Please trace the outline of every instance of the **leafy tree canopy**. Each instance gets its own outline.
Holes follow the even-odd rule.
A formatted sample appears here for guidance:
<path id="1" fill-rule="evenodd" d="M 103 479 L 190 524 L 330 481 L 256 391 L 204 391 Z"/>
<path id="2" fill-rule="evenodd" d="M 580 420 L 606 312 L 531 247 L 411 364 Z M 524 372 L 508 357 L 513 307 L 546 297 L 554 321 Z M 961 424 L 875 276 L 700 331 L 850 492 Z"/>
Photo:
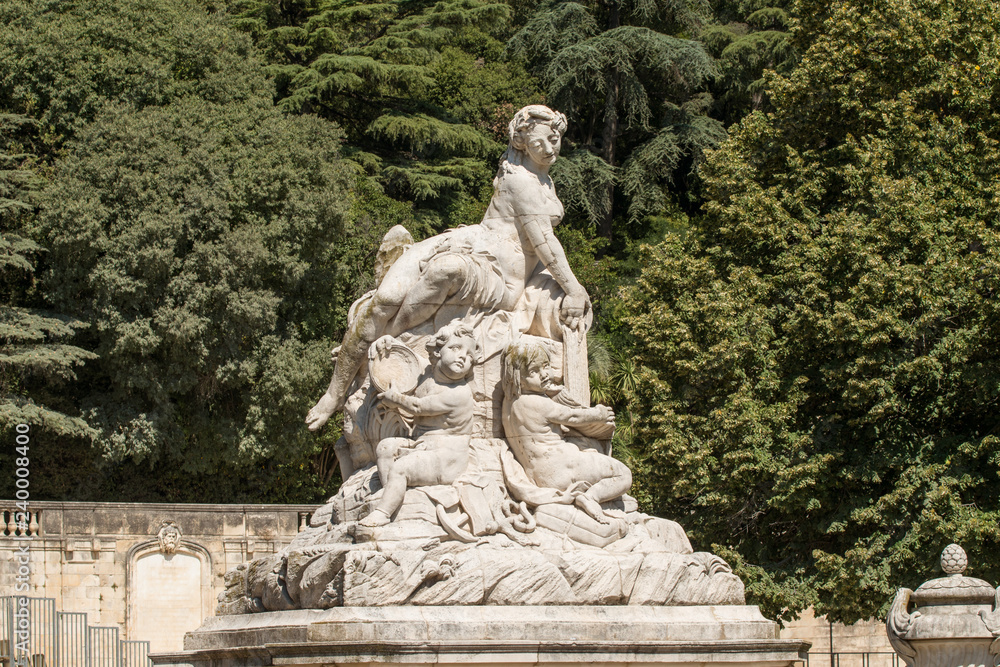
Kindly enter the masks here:
<path id="1" fill-rule="evenodd" d="M 0 100 L 7 111 L 26 115 L 38 122 L 44 146 L 57 147 L 93 120 L 109 100 L 138 107 L 164 104 L 177 97 L 190 94 L 219 103 L 248 102 L 267 94 L 269 87 L 258 72 L 259 64 L 247 39 L 227 26 L 222 16 L 208 13 L 194 0 L 89 0 L 85 2 L 37 2 L 30 0 L 9 0 L 0 5 Z"/>
<path id="2" fill-rule="evenodd" d="M 639 388 L 647 486 L 660 511 L 682 518 L 701 545 L 717 544 L 736 561 L 752 595 L 771 614 L 793 614 L 810 602 L 833 619 L 849 622 L 875 615 L 891 600 L 894 588 L 931 578 L 936 555 L 952 539 L 968 548 L 974 576 L 1000 580 L 995 554 L 1000 541 L 1000 432 L 1000 282 L 998 214 L 1000 199 L 1000 8 L 984 0 L 889 0 L 825 3 L 802 0 L 794 11 L 805 18 L 793 37 L 803 61 L 791 73 L 768 78 L 774 113 L 749 115 L 703 168 L 710 203 L 690 233 L 647 250 L 647 269 L 625 298 L 645 375 Z"/>
<path id="3" fill-rule="evenodd" d="M 191 473 L 218 470 L 228 460 L 255 460 L 282 450 L 282 456 L 294 457 L 313 445 L 299 426 L 312 388 L 322 383 L 322 370 L 330 342 L 316 335 L 332 328 L 328 313 L 315 310 L 334 290 L 337 241 L 343 233 L 347 177 L 337 155 L 339 134 L 332 125 L 314 118 L 287 118 L 268 104 L 218 104 L 191 96 L 167 105 L 133 112 L 110 110 L 82 132 L 47 190 L 40 227 L 52 251 L 47 285 L 53 302 L 92 323 L 103 375 L 88 398 L 91 421 L 102 430 L 101 445 L 110 459 L 157 460 L 162 456 Z"/>
<path id="4" fill-rule="evenodd" d="M 30 140 L 43 161 L 28 173 L 4 172 L 3 212 L 16 211 L 16 225 L 4 227 L 5 271 L 15 282 L 33 267 L 43 279 L 34 292 L 8 290 L 11 317 L 3 353 L 22 366 L 5 380 L 4 393 L 25 391 L 22 355 L 12 345 L 47 345 L 68 360 L 60 366 L 47 357 L 45 368 L 70 380 L 82 360 L 90 359 L 66 400 L 52 407 L 81 405 L 88 423 L 72 422 L 94 436 L 103 468 L 64 441 L 37 441 L 54 469 L 38 475 L 53 484 L 36 489 L 40 497 L 126 497 L 138 499 L 219 500 L 254 497 L 288 501 L 317 497 L 336 466 L 327 454 L 337 434 L 312 439 L 299 425 L 314 391 L 323 384 L 332 340 L 349 304 L 373 279 L 365 272 L 387 227 L 410 217 L 409 207 L 392 202 L 339 158 L 342 133 L 331 123 L 309 116 L 289 118 L 273 106 L 273 90 L 251 40 L 197 2 L 123 0 L 91 3 L 4 2 L 0 42 L 0 108 L 23 112 L 39 130 Z M 36 208 L 7 186 L 14 179 L 44 176 Z M 44 298 L 64 316 L 24 316 L 21 306 Z M 65 340 L 81 320 L 90 326 L 73 348 Z M 76 483 L 59 472 L 61 464 L 83 471 Z M 247 495 L 246 480 L 252 480 L 263 496 Z M 241 471 L 220 481 L 220 470 Z"/>
<path id="5" fill-rule="evenodd" d="M 338 123 L 346 131 L 346 156 L 376 178 L 391 197 L 417 203 L 415 213 L 434 228 L 476 222 L 486 203 L 470 207 L 469 203 L 483 199 L 506 139 L 504 108 L 513 109 L 537 98 L 533 83 L 521 66 L 502 61 L 502 44 L 495 38 L 507 25 L 510 12 L 507 4 L 493 0 L 467 0 L 304 3 L 275 11 L 270 3 L 250 0 L 233 4 L 243 26 L 256 36 L 271 62 L 269 72 L 275 77 L 281 109 L 297 113 L 313 113 Z"/>
<path id="6" fill-rule="evenodd" d="M 0 145 L 4 150 L 0 155 L 0 299 L 0 426 L 7 432 L 19 423 L 43 429 L 58 437 L 90 439 L 94 433 L 87 423 L 72 413 L 74 409 L 61 390 L 66 382 L 75 380 L 78 367 L 97 357 L 93 353 L 69 343 L 76 331 L 86 326 L 83 322 L 36 307 L 40 305 L 35 283 L 36 259 L 43 249 L 26 234 L 24 224 L 36 210 L 31 197 L 43 182 L 30 167 L 34 156 L 23 151 L 36 125 L 22 115 L 0 114 Z"/>
<path id="7" fill-rule="evenodd" d="M 624 217 L 632 226 L 666 209 L 674 200 L 670 189 L 708 149 L 726 138 L 721 124 L 707 115 L 711 102 L 706 83 L 717 73 L 712 59 L 700 43 L 685 37 L 705 19 L 706 8 L 693 3 L 665 0 L 603 3 L 543 2 L 507 45 L 511 56 L 525 60 L 543 82 L 550 104 L 566 113 L 571 121 L 564 158 L 553 171 L 571 211 L 599 229 L 601 235 L 612 240 L 615 216 Z"/>
<path id="8" fill-rule="evenodd" d="M 700 32 L 698 37 L 717 61 L 720 75 L 713 88 L 716 99 L 715 105 L 724 122 L 728 125 L 740 119 L 752 110 L 770 111 L 764 74 L 769 69 L 786 75 L 795 64 L 795 51 L 791 44 L 789 0 L 721 0 L 714 8 L 714 21 Z"/>

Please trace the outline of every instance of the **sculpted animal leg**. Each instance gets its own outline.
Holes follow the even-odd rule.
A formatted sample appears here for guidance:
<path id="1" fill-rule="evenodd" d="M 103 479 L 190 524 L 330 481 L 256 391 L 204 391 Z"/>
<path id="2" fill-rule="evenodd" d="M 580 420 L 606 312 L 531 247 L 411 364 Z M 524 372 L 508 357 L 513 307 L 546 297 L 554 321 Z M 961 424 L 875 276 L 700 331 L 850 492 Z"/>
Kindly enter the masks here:
<path id="1" fill-rule="evenodd" d="M 336 443 L 334 448 L 338 461 L 341 473 L 342 479 L 346 481 L 356 470 L 351 454 L 349 445 L 342 435 Z"/>

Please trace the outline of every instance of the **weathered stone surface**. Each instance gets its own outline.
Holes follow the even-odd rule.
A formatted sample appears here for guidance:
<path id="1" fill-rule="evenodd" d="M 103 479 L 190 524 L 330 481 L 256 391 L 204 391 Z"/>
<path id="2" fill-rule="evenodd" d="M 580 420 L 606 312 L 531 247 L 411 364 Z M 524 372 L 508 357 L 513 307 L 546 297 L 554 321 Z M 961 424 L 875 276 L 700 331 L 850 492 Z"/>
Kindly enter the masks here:
<path id="1" fill-rule="evenodd" d="M 130 594 L 132 604 L 134 627 L 137 635 L 151 637 L 151 651 L 161 651 L 173 648 L 172 643 L 176 635 L 157 633 L 163 627 L 177 628 L 180 634 L 198 627 L 202 620 L 202 602 L 201 598 L 202 566 L 200 559 L 190 554 L 176 552 L 178 544 L 174 544 L 170 553 L 155 552 L 147 554 L 136 561 L 134 571 L 135 584 Z"/>
<path id="2" fill-rule="evenodd" d="M 607 504 L 607 524 L 601 524 L 583 510 L 570 504 L 545 505 L 526 521 L 512 508 L 510 517 L 503 514 L 504 493 L 493 474 L 467 474 L 462 484 L 431 486 L 408 490 L 393 522 L 373 529 L 356 522 L 332 523 L 305 529 L 285 551 L 251 562 L 244 577 L 234 575 L 217 613 L 305 608 L 327 609 L 334 606 L 427 605 L 536 605 L 617 604 L 668 605 L 743 604 L 743 584 L 720 558 L 706 553 L 693 553 L 683 532 L 675 523 L 620 508 L 636 506 L 629 497 Z M 349 495 L 358 509 L 354 516 L 365 516 L 381 494 L 374 466 L 357 472 L 327 505 L 343 507 Z M 444 517 L 460 517 L 470 501 L 480 515 L 476 522 L 469 518 L 458 530 L 469 535 L 471 540 L 454 539 L 439 523 Z M 476 445 L 481 457 L 496 455 L 496 448 L 488 443 Z M 591 532 L 579 541 L 567 526 Z M 606 539 L 602 548 L 592 543 L 603 534 Z M 453 518 L 444 523 L 457 526 L 461 520 Z M 548 522 L 547 517 L 561 517 L 559 522 Z"/>
<path id="3" fill-rule="evenodd" d="M 220 616 L 188 636 L 184 654 L 158 656 L 156 665 L 217 667 L 399 663 L 432 664 L 480 663 L 502 665 L 561 663 L 728 665 L 787 667 L 803 657 L 807 644 L 777 640 L 776 626 L 744 603 L 744 585 L 718 556 L 694 551 L 679 524 L 640 513 L 628 494 L 632 472 L 610 454 L 616 416 L 608 406 L 590 406 L 586 332 L 593 320 L 588 295 L 572 273 L 553 229 L 564 213 L 548 173 L 559 152 L 566 117 L 537 104 L 520 110 L 510 124 L 510 142 L 494 183 L 494 195 L 482 222 L 415 243 L 404 230 L 392 229 L 380 247 L 375 289 L 352 305 L 342 345 L 332 352 L 335 365 L 329 389 L 307 415 L 309 429 L 320 429 L 335 412 L 344 410 L 343 438 L 335 445 L 345 482 L 286 550 L 254 561 L 232 578 L 217 610 L 223 615 L 247 609 L 264 613 Z"/>
<path id="4" fill-rule="evenodd" d="M 721 558 L 707 553 L 696 553 L 685 555 L 674 555 L 656 558 L 651 555 L 644 560 L 635 582 L 630 602 L 634 604 L 650 605 L 679 604 L 742 604 L 744 600 L 744 588 L 741 581 L 731 574 L 731 570 Z"/>
<path id="5" fill-rule="evenodd" d="M 51 502 L 31 500 L 29 525 L 0 536 L 0 591 L 13 592 L 24 578 L 17 557 L 25 536 L 31 539 L 28 597 L 53 599 L 57 611 L 86 614 L 90 626 L 118 626 L 122 638 L 151 642 L 159 650 L 180 650 L 184 632 L 211 616 L 217 605 L 227 604 L 227 613 L 249 612 L 245 583 L 240 587 L 232 578 L 246 575 L 239 564 L 288 545 L 314 506 L 294 506 Z M 197 586 L 180 584 L 170 576 L 165 581 L 147 566 L 157 563 L 171 568 L 184 561 L 194 571 L 192 557 L 199 560 Z M 16 506 L 13 500 L 0 504 L 0 518 L 13 522 Z M 234 598 L 220 603 L 216 597 L 225 591 L 226 578 L 233 587 Z M 35 633 L 45 633 L 45 623 L 31 625 Z M 178 530 L 161 533 L 165 524 Z M 48 665 L 54 658 L 46 655 Z"/>
<path id="6" fill-rule="evenodd" d="M 613 605 L 626 604 L 630 601 L 638 573 L 646 556 L 637 553 L 623 554 L 616 554 L 588 551 L 574 551 L 559 554 L 559 571 L 580 598 L 592 604 L 605 605 Z"/>
<path id="7" fill-rule="evenodd" d="M 588 295 L 573 274 L 553 229 L 564 213 L 548 172 L 559 152 L 566 116 L 535 104 L 520 110 L 510 124 L 510 142 L 494 183 L 494 195 L 481 223 L 448 231 L 418 244 L 399 226 L 387 234 L 378 252 L 375 289 L 352 305 L 342 345 L 333 351 L 335 366 L 329 389 L 306 417 L 310 429 L 319 429 L 338 409 L 344 412 L 343 438 L 335 446 L 345 482 L 339 492 L 313 514 L 309 527 L 282 553 L 251 563 L 244 579 L 235 578 L 220 602 L 219 612 L 384 605 L 742 604 L 744 586 L 723 561 L 709 554 L 696 554 L 678 523 L 642 514 L 627 493 L 632 481 L 630 469 L 610 455 L 616 416 L 608 406 L 590 406 L 586 333 L 592 320 Z"/>
<path id="8" fill-rule="evenodd" d="M 957 545 L 951 544 L 942 552 L 941 565 L 947 576 L 926 582 L 914 591 L 904 588 L 899 590 L 887 616 L 886 625 L 889 641 L 909 667 L 992 667 L 1000 662 L 1000 590 L 979 579 L 962 576 L 967 564 L 966 553 Z"/>
<path id="9" fill-rule="evenodd" d="M 614 606 L 438 607 L 346 607 L 212 618 L 199 630 L 187 635 L 184 652 L 153 657 L 158 667 L 200 666 L 205 667 L 293 664 L 305 667 L 338 664 L 427 664 L 536 665 L 559 664 L 654 665 L 658 664 L 775 667 L 790 667 L 805 658 L 807 642 L 777 639 L 777 625 L 763 618 L 755 606 L 640 607 Z"/>

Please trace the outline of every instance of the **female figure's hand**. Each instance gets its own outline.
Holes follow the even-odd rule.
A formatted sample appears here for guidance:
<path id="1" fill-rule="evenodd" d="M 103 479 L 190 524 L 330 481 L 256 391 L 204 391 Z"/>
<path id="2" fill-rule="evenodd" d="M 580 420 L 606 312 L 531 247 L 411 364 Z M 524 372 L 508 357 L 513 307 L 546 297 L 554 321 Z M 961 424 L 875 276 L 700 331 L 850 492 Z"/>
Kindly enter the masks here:
<path id="1" fill-rule="evenodd" d="M 585 319 L 591 308 L 591 303 L 588 294 L 581 287 L 579 291 L 575 291 L 565 295 L 562 301 L 560 314 L 562 322 L 570 329 L 583 332 L 585 327 Z"/>

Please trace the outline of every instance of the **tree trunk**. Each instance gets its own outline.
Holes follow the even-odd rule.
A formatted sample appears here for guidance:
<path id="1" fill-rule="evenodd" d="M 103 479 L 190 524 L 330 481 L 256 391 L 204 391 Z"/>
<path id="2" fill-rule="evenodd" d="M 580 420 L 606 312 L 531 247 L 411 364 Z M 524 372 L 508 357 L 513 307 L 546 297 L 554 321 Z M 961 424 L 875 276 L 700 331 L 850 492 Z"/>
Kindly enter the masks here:
<path id="1" fill-rule="evenodd" d="M 610 74 L 605 105 L 605 120 L 602 135 L 602 157 L 610 166 L 615 167 L 615 146 L 618 129 L 617 105 L 619 92 L 619 81 L 618 72 Z M 599 223 L 599 234 L 611 241 L 612 235 L 613 201 L 615 187 L 613 181 L 607 186 L 606 199 L 606 208 Z"/>
<path id="2" fill-rule="evenodd" d="M 602 135 L 602 157 L 610 166 L 615 167 L 615 147 L 618 130 L 618 121 L 617 108 L 619 93 L 619 76 L 618 71 L 610 72 L 607 88 L 607 95 L 605 103 L 604 124 Z M 614 210 L 613 201 L 615 187 L 613 182 L 607 186 L 606 199 L 606 209 L 603 214 L 598 227 L 599 234 L 610 241 L 613 235 L 612 224 Z M 608 31 L 617 28 L 620 24 L 619 4 L 617 0 L 609 1 Z"/>

